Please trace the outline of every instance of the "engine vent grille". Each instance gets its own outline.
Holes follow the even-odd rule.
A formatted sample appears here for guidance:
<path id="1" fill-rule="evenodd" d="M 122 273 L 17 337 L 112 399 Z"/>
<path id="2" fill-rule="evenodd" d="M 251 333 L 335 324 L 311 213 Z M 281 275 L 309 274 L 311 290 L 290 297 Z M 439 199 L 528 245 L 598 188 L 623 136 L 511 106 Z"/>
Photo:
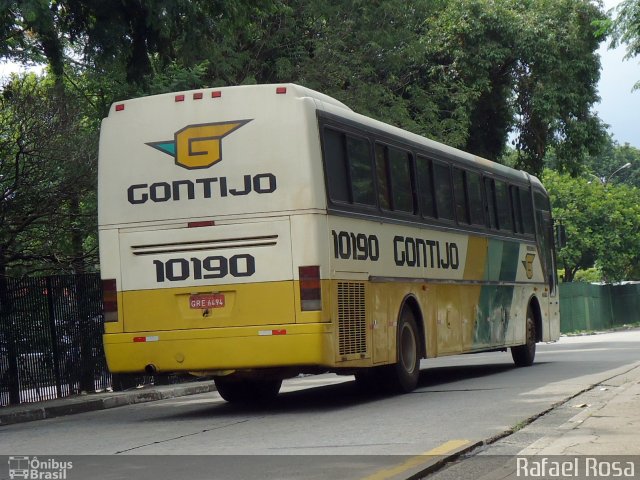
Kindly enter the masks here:
<path id="1" fill-rule="evenodd" d="M 366 353 L 366 320 L 365 297 L 365 285 L 362 283 L 344 282 L 338 282 L 338 319 L 339 341 L 339 355 L 346 355 Z"/>

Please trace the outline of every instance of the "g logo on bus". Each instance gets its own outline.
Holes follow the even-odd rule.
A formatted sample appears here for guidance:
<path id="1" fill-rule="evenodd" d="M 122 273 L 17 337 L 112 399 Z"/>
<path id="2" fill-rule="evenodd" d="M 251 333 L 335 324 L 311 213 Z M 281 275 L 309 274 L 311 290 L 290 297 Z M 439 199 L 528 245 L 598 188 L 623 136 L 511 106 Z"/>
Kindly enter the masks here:
<path id="1" fill-rule="evenodd" d="M 208 168 L 222 160 L 221 139 L 252 120 L 245 120 L 189 125 L 176 132 L 173 140 L 145 143 L 150 146 L 174 157 L 176 165 L 180 166 L 186 169 L 201 169 Z"/>
<path id="2" fill-rule="evenodd" d="M 526 253 L 525 260 L 521 261 L 524 266 L 526 271 L 526 275 L 528 279 L 532 279 L 533 277 L 533 262 L 535 258 L 535 254 L 531 253 Z"/>

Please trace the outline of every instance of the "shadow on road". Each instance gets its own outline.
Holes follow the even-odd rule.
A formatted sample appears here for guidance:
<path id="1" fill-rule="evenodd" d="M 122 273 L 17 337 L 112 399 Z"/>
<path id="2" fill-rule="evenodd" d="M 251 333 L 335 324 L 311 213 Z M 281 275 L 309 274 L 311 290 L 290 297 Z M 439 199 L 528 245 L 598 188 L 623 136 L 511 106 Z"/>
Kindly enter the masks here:
<path id="1" fill-rule="evenodd" d="M 355 380 L 338 384 L 317 386 L 294 391 L 283 392 L 274 400 L 266 404 L 256 405 L 231 404 L 220 400 L 217 396 L 211 399 L 211 404 L 198 403 L 198 409 L 191 408 L 187 411 L 166 416 L 173 420 L 182 418 L 187 419 L 221 417 L 242 414 L 286 414 L 337 410 L 353 406 L 386 401 L 399 395 L 381 391 L 364 391 L 357 387 Z M 434 392 L 433 387 L 445 387 L 456 382 L 496 375 L 517 369 L 511 363 L 433 367 L 422 369 L 418 386 L 412 394 L 428 395 Z M 460 391 L 485 390 L 492 389 L 490 388 L 460 389 Z M 453 386 L 446 391 L 457 391 Z"/>

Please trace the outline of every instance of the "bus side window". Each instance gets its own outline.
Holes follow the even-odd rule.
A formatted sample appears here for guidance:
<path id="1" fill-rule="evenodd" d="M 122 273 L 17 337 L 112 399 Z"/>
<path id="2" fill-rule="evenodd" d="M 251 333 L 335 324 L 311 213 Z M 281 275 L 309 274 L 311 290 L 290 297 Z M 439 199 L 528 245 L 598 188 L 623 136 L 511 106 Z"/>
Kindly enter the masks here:
<path id="1" fill-rule="evenodd" d="M 466 172 L 466 177 L 467 195 L 469 207 L 470 219 L 472 224 L 481 226 L 485 226 L 484 211 L 484 203 L 482 193 L 481 179 L 480 174 L 473 172 Z"/>
<path id="2" fill-rule="evenodd" d="M 349 179 L 346 160 L 344 138 L 344 134 L 329 128 L 324 128 L 324 144 L 323 142 L 325 166 L 327 171 L 327 181 L 329 197 L 332 201 L 341 202 L 350 202 Z"/>
<path id="3" fill-rule="evenodd" d="M 391 210 L 391 186 L 389 180 L 389 171 L 388 164 L 387 147 L 380 144 L 375 144 L 375 153 L 376 171 L 378 195 L 378 203 L 380 207 L 385 210 Z"/>
<path id="4" fill-rule="evenodd" d="M 513 209 L 514 230 L 517 233 L 525 234 L 524 229 L 521 204 L 520 199 L 519 187 L 513 185 L 509 187 Z"/>
<path id="5" fill-rule="evenodd" d="M 513 232 L 513 223 L 511 205 L 507 184 L 501 181 L 495 181 L 496 200 L 498 216 L 498 226 L 501 231 Z"/>
<path id="6" fill-rule="evenodd" d="M 354 203 L 369 205 L 375 205 L 376 201 L 375 197 L 370 147 L 369 141 L 365 138 L 346 135 L 346 148 L 347 156 L 350 168 L 349 169 L 351 183 L 352 197 Z"/>
<path id="7" fill-rule="evenodd" d="M 469 224 L 469 214 L 467 206 L 467 202 L 465 186 L 465 173 L 462 169 L 454 167 L 453 170 L 453 179 L 454 195 L 456 219 L 459 224 Z"/>
<path id="8" fill-rule="evenodd" d="M 531 235 L 534 233 L 534 225 L 533 208 L 531 194 L 530 190 L 526 189 L 520 188 L 520 201 L 522 209 L 523 224 L 524 228 L 524 233 Z"/>
<path id="9" fill-rule="evenodd" d="M 417 167 L 417 176 L 419 191 L 419 203 L 423 216 L 434 218 L 436 217 L 434 193 L 433 180 L 432 164 L 431 160 L 418 154 L 416 163 Z"/>
<path id="10" fill-rule="evenodd" d="M 495 186 L 495 182 L 493 179 L 485 177 L 484 179 L 485 191 L 487 202 L 488 225 L 491 229 L 498 230 L 497 215 L 496 199 Z"/>
<path id="11" fill-rule="evenodd" d="M 411 174 L 411 154 L 407 151 L 392 147 L 380 144 L 376 144 L 375 148 L 376 154 L 376 172 L 378 191 L 378 201 L 381 208 L 385 210 L 390 210 L 410 213 L 413 214 L 416 210 L 414 203 L 414 199 Z"/>
<path id="12" fill-rule="evenodd" d="M 388 147 L 388 155 L 389 159 L 392 189 L 393 207 L 394 210 L 413 214 L 415 211 L 414 199 L 411 176 L 411 154 L 406 151 L 391 147 Z"/>
<path id="13" fill-rule="evenodd" d="M 449 220 L 452 221 L 454 217 L 452 186 L 450 170 L 449 166 L 438 162 L 434 162 L 434 180 L 436 197 L 437 213 L 439 219 Z"/>

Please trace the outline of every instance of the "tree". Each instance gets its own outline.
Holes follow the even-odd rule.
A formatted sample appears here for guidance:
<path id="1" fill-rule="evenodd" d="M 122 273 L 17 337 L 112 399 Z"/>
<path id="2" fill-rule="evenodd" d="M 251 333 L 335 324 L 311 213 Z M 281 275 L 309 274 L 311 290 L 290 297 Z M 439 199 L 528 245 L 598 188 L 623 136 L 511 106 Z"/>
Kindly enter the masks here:
<path id="1" fill-rule="evenodd" d="M 0 277 L 21 275 L 39 272 L 80 272 L 95 266 L 96 244 L 91 238 L 95 228 L 96 132 L 83 124 L 83 114 L 79 108 L 80 102 L 58 96 L 58 89 L 51 83 L 31 75 L 15 78 L 4 87 L 0 101 L 0 262 Z"/>
<path id="2" fill-rule="evenodd" d="M 606 182 L 618 184 L 622 183 L 640 188 L 640 150 L 628 144 L 620 145 L 612 140 L 598 156 L 590 158 L 585 165 L 589 174 L 597 177 Z M 620 169 L 628 163 L 629 167 Z"/>
<path id="3" fill-rule="evenodd" d="M 612 12 L 618 13 L 614 19 L 610 19 L 600 22 L 601 30 L 610 34 L 611 38 L 610 47 L 615 48 L 623 43 L 627 45 L 627 53 L 625 58 L 629 59 L 636 56 L 640 55 L 640 1 L 636 0 L 623 0 Z M 640 81 L 633 87 L 636 89 L 640 88 Z"/>
<path id="4" fill-rule="evenodd" d="M 560 161 L 559 166 L 575 174 L 588 154 L 596 154 L 603 143 L 604 128 L 591 109 L 598 99 L 596 91 L 600 65 L 596 51 L 603 37 L 591 23 L 604 17 L 592 3 L 581 0 L 564 0 L 558 1 L 532 0 L 524 2 L 513 0 L 474 0 L 470 2 L 447 2 L 447 8 L 435 16 L 429 46 L 441 58 L 450 78 L 459 80 L 467 87 L 468 133 L 465 149 L 493 160 L 499 159 L 503 155 L 509 131 L 516 130 L 517 166 L 535 174 L 541 174 L 547 149 L 553 145 Z"/>
<path id="5" fill-rule="evenodd" d="M 549 170 L 544 171 L 544 182 L 550 194 L 555 219 L 562 222 L 567 229 L 568 245 L 559 251 L 558 259 L 564 270 L 564 280 L 571 282 L 578 270 L 585 270 L 595 266 L 601 271 L 604 279 L 608 281 L 633 280 L 640 265 L 640 252 L 637 247 L 640 243 L 640 191 L 636 188 L 625 185 L 603 184 L 588 178 L 575 178 Z"/>

